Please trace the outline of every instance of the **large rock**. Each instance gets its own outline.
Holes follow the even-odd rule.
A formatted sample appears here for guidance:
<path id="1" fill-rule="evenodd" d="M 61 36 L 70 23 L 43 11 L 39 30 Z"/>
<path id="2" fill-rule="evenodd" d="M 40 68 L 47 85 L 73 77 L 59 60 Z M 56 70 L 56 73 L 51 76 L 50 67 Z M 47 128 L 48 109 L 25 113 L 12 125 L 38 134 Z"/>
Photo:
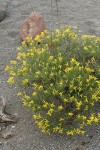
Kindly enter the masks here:
<path id="1" fill-rule="evenodd" d="M 5 3 L 1 4 L 0 5 L 0 21 L 4 20 L 7 14 L 7 4 Z"/>
<path id="2" fill-rule="evenodd" d="M 44 20 L 42 16 L 35 12 L 32 12 L 29 16 L 24 22 L 20 30 L 20 33 L 19 34 L 22 41 L 25 40 L 26 37 L 32 37 L 34 39 L 36 36 L 37 35 L 44 31 L 46 28 Z"/>

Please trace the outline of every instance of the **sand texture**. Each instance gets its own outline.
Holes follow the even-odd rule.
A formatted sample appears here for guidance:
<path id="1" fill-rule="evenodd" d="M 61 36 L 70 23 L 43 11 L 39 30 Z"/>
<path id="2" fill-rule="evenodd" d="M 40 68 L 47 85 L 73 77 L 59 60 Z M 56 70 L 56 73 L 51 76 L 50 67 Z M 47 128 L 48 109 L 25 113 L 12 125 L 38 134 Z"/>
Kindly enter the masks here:
<path id="1" fill-rule="evenodd" d="M 29 15 L 33 11 L 39 12 L 40 14 L 44 16 L 47 28 L 49 29 L 54 27 L 55 28 L 60 25 L 64 25 L 66 24 L 78 26 L 78 27 L 83 33 L 87 33 L 95 35 L 100 35 L 100 0 L 58 0 L 59 11 L 57 14 L 57 9 L 56 5 L 55 0 L 53 0 L 53 9 L 51 6 L 51 0 L 0 0 L 0 4 L 5 2 L 8 5 L 7 10 L 7 15 L 4 20 L 0 22 L 0 96 L 3 96 L 6 101 L 6 105 L 5 109 L 7 113 L 18 118 L 17 123 L 9 124 L 5 125 L 0 123 L 0 128 L 2 128 L 2 132 L 6 133 L 10 132 L 14 135 L 4 140 L 0 133 L 0 150 L 72 150 L 75 146 L 79 144 L 83 145 L 86 150 L 100 150 L 100 124 L 91 127 L 87 129 L 87 133 L 83 136 L 77 136 L 71 137 L 64 135 L 55 134 L 47 135 L 43 134 L 40 129 L 36 126 L 34 121 L 32 117 L 32 113 L 25 107 L 22 106 L 22 103 L 17 96 L 18 88 L 10 85 L 6 83 L 7 77 L 8 79 L 8 74 L 3 70 L 12 58 L 13 60 L 16 56 L 16 47 L 20 45 L 19 31 L 21 26 L 23 22 Z"/>

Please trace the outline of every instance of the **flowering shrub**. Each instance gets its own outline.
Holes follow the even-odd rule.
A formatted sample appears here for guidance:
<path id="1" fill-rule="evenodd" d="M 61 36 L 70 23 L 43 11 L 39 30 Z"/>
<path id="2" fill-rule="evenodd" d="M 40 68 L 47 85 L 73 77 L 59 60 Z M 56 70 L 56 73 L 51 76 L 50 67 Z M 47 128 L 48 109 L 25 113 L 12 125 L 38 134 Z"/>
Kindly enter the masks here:
<path id="1" fill-rule="evenodd" d="M 85 126 L 90 125 L 94 123 L 98 123 L 100 119 L 100 112 L 95 111 L 95 105 L 99 103 L 100 99 L 100 38 L 95 36 L 85 35 L 82 36 L 77 33 L 75 28 L 76 27 L 72 28 L 68 26 L 65 28 L 61 28 L 59 31 L 58 29 L 54 32 L 49 32 L 45 31 L 40 34 L 42 35 L 37 35 L 35 39 L 29 38 L 22 42 L 22 44 L 17 50 L 19 51 L 17 55 L 16 60 L 11 61 L 9 66 L 6 67 L 6 69 L 11 75 L 8 80 L 9 83 L 13 83 L 22 86 L 31 88 L 29 93 L 26 87 L 22 93 L 21 90 L 18 94 L 22 99 L 24 105 L 30 107 L 34 114 L 33 116 L 37 124 L 42 130 L 42 132 L 48 133 L 50 134 L 52 132 L 65 133 L 68 135 L 78 134 L 82 134 L 85 132 L 84 129 Z"/>

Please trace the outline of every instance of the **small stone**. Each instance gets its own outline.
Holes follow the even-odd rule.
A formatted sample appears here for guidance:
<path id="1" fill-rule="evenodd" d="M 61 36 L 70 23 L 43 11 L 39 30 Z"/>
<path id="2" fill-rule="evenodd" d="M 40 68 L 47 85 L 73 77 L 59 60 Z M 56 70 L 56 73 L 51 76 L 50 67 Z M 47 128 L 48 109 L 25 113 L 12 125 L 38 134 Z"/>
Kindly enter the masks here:
<path id="1" fill-rule="evenodd" d="M 6 132 L 8 133 L 3 133 L 2 137 L 5 139 L 8 139 L 12 137 L 13 136 L 12 132 Z"/>
<path id="2" fill-rule="evenodd" d="M 73 146 L 72 150 L 85 150 L 85 147 L 81 145 L 79 145 L 75 146 L 77 145 Z"/>
<path id="3" fill-rule="evenodd" d="M 4 20 L 7 14 L 7 4 L 3 3 L 5 4 L 0 4 L 0 21 Z"/>
<path id="4" fill-rule="evenodd" d="M 16 126 L 12 126 L 10 127 L 14 129 L 15 127 Z"/>
<path id="5" fill-rule="evenodd" d="M 44 31 L 45 29 L 46 31 L 46 28 L 44 20 L 42 16 L 35 12 L 32 12 L 29 16 L 24 22 L 20 30 L 19 34 L 22 41 L 25 40 L 26 37 L 32 37 L 34 39 L 36 36 L 37 35 Z"/>
<path id="6" fill-rule="evenodd" d="M 0 141 L 0 145 L 4 144 L 3 143 L 1 139 Z"/>

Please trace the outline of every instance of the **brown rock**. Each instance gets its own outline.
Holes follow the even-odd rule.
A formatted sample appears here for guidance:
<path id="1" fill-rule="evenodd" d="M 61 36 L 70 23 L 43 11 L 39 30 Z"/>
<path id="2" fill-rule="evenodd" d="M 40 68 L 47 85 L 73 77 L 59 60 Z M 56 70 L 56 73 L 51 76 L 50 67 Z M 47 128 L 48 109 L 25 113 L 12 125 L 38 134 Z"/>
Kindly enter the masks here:
<path id="1" fill-rule="evenodd" d="M 37 13 L 36 12 L 32 12 L 29 16 L 24 22 L 20 30 L 20 33 L 19 34 L 22 41 L 25 40 L 26 37 L 32 37 L 34 39 L 36 36 L 37 35 L 44 31 L 46 28 L 43 17 Z"/>

